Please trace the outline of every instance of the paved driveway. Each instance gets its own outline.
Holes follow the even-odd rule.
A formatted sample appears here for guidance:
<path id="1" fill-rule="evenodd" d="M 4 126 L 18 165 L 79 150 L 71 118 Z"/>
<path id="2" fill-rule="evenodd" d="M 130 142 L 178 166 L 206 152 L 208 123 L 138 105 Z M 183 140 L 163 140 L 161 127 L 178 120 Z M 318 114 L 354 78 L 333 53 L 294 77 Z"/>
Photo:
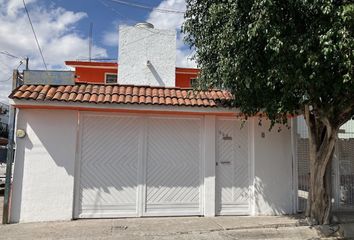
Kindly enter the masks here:
<path id="1" fill-rule="evenodd" d="M 145 218 L 127 219 L 83 220 L 63 222 L 28 223 L 4 225 L 0 225 L 0 239 L 88 239 L 120 239 L 129 240 L 133 239 L 154 240 L 159 239 L 163 240 L 167 239 L 178 240 L 176 239 L 191 240 L 205 240 L 209 239 L 218 240 L 243 239 L 318 239 L 317 231 L 301 224 L 297 219 L 289 217 L 217 217 L 213 218 L 199 217 L 177 217 L 173 218 Z"/>

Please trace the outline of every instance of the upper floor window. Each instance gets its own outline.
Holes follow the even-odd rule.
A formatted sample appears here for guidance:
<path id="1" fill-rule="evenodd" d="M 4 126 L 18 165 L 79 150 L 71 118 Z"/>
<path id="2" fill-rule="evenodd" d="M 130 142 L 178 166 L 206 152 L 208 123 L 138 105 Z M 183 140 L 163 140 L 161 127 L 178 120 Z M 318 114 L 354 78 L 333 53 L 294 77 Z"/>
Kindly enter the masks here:
<path id="1" fill-rule="evenodd" d="M 193 88 L 197 88 L 197 85 L 198 83 L 196 78 L 191 78 L 190 81 L 190 86 Z"/>
<path id="2" fill-rule="evenodd" d="M 116 84 L 117 82 L 117 74 L 111 73 L 106 73 L 105 76 L 105 83 L 108 84 Z"/>

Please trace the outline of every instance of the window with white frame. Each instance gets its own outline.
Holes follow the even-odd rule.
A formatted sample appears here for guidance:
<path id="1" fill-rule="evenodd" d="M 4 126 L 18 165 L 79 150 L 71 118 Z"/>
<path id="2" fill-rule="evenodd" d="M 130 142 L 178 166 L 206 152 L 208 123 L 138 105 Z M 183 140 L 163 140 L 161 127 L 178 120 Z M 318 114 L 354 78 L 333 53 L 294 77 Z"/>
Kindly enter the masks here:
<path id="1" fill-rule="evenodd" d="M 106 73 L 105 76 L 105 83 L 108 84 L 116 84 L 117 82 L 117 74 L 111 73 Z"/>

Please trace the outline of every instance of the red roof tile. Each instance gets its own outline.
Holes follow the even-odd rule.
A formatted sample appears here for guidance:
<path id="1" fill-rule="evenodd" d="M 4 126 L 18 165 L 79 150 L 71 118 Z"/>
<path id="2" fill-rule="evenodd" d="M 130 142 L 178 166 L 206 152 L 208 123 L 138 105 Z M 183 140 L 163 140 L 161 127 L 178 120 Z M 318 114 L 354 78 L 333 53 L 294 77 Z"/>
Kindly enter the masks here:
<path id="1" fill-rule="evenodd" d="M 198 91 L 191 89 L 185 89 L 166 87 L 153 87 L 143 86 L 121 85 L 104 85 L 78 84 L 73 86 L 60 86 L 38 85 L 23 85 L 14 90 L 9 97 L 13 99 L 42 101 L 51 102 L 57 101 L 70 102 L 83 102 L 97 104 L 97 103 L 114 104 L 138 104 L 184 106 L 201 106 L 206 107 L 227 106 L 231 99 L 232 98 L 229 92 L 221 90 Z"/>

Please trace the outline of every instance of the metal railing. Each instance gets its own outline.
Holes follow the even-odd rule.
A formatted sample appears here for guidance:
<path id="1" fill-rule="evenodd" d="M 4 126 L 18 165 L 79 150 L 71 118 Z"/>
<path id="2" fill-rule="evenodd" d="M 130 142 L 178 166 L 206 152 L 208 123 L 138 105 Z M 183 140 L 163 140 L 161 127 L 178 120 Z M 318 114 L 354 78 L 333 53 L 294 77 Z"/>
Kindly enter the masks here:
<path id="1" fill-rule="evenodd" d="M 354 210 L 354 121 L 352 120 L 342 126 L 336 146 L 335 153 L 334 162 L 332 170 L 334 178 L 333 177 L 334 196 L 333 196 L 336 201 L 333 207 L 338 210 L 348 210 L 346 209 Z M 298 211 L 301 212 L 305 211 L 306 207 L 309 188 L 309 147 L 307 129 L 305 122 L 302 117 L 297 117 L 296 148 L 295 154 L 296 153 L 298 173 Z"/>
<path id="2" fill-rule="evenodd" d="M 353 208 L 354 210 L 354 175 L 341 175 L 340 178 L 339 198 L 339 203 L 341 208 Z"/>

